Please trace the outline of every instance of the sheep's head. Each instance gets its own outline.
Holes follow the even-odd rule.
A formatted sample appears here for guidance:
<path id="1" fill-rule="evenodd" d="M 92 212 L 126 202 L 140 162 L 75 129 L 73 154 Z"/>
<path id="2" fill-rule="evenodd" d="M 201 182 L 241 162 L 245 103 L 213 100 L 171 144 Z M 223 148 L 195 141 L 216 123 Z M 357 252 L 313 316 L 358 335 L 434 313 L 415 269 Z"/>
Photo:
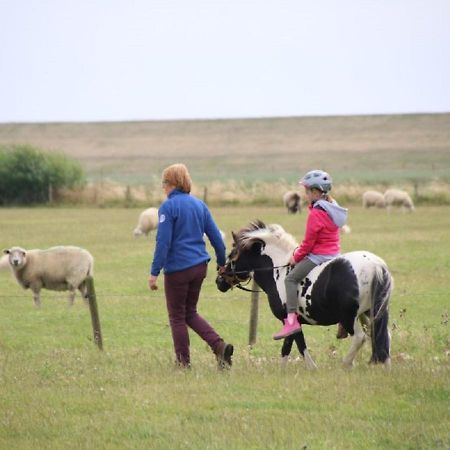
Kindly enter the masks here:
<path id="1" fill-rule="evenodd" d="M 22 248 L 18 247 L 13 247 L 9 249 L 4 249 L 3 252 L 8 255 L 9 261 L 9 262 L 13 268 L 20 268 L 24 266 L 26 262 L 26 252 L 27 251 Z"/>

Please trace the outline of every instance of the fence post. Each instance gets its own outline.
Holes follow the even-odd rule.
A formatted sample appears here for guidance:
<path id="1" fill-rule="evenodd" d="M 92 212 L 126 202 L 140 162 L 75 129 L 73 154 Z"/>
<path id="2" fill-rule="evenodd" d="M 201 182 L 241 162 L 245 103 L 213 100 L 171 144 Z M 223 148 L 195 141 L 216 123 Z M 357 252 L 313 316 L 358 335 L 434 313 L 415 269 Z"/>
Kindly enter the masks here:
<path id="1" fill-rule="evenodd" d="M 49 182 L 48 189 L 48 202 L 49 204 L 53 204 L 54 195 L 53 194 L 53 185 L 50 183 Z"/>
<path id="2" fill-rule="evenodd" d="M 251 293 L 251 307 L 250 312 L 249 335 L 249 345 L 250 347 L 256 344 L 257 330 L 258 318 L 259 296 L 259 289 L 257 283 L 253 279 L 252 287 L 252 291 L 256 291 Z"/>
<path id="3" fill-rule="evenodd" d="M 88 276 L 85 281 L 86 282 L 87 294 L 88 298 L 91 317 L 94 339 L 95 342 L 99 349 L 99 350 L 103 350 L 102 336 L 101 331 L 100 321 L 97 304 L 96 296 L 93 279 L 91 276 Z"/>
<path id="4" fill-rule="evenodd" d="M 125 195 L 124 204 L 126 208 L 127 208 L 131 207 L 133 199 L 132 193 L 130 185 L 128 185 L 126 186 Z"/>

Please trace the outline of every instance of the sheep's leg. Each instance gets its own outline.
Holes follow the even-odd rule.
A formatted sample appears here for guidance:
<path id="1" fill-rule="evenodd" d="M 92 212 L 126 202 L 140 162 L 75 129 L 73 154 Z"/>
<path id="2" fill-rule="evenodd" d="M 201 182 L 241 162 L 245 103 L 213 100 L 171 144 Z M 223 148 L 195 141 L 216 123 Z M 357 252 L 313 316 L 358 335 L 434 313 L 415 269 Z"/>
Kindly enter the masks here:
<path id="1" fill-rule="evenodd" d="M 33 294 L 33 298 L 34 304 L 38 309 L 41 305 L 40 296 L 40 290 L 38 289 L 34 289 L 32 290 Z"/>
<path id="2" fill-rule="evenodd" d="M 89 303 L 89 299 L 86 282 L 84 280 L 83 282 L 78 288 L 81 294 L 84 301 L 85 305 L 88 305 Z"/>
<path id="3" fill-rule="evenodd" d="M 34 305 L 39 308 L 41 306 L 40 295 L 40 291 L 42 288 L 42 284 L 39 280 L 35 280 L 28 286 L 33 293 L 33 297 Z"/>
<path id="4" fill-rule="evenodd" d="M 75 294 L 75 289 L 74 287 L 70 287 L 69 290 L 69 296 L 68 298 L 69 306 L 72 306 L 74 304 Z"/>

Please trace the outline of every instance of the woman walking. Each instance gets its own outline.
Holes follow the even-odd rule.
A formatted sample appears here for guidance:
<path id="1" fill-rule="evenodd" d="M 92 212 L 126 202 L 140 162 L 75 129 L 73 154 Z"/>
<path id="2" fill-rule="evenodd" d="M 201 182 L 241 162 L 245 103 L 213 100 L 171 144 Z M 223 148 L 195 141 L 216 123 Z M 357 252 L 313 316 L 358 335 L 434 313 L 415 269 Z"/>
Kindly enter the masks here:
<path id="1" fill-rule="evenodd" d="M 197 305 L 202 284 L 207 272 L 207 264 L 210 260 L 203 237 L 205 233 L 215 251 L 219 270 L 224 270 L 225 260 L 225 246 L 219 230 L 213 219 L 211 214 L 205 203 L 190 194 L 192 182 L 185 164 L 174 164 L 163 170 L 162 183 L 167 198 L 161 205 L 158 212 L 159 220 L 155 250 L 148 283 L 151 290 L 156 290 L 159 273 L 164 269 L 164 286 L 168 313 L 177 364 L 182 367 L 190 367 L 190 345 L 188 327 L 194 331 L 209 345 L 216 357 L 220 369 L 232 367 L 233 346 L 225 342 L 205 319 L 198 314 Z"/>

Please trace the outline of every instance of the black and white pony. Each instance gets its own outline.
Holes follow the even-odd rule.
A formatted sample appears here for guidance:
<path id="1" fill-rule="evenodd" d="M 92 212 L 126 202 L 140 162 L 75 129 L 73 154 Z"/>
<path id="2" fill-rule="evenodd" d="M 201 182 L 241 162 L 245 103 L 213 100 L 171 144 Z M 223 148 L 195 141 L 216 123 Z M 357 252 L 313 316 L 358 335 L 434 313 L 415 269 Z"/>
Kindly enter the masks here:
<path id="1" fill-rule="evenodd" d="M 351 367 L 358 351 L 362 346 L 366 338 L 366 330 L 371 335 L 372 355 L 370 362 L 390 364 L 390 335 L 388 329 L 388 310 L 393 284 L 393 280 L 385 262 L 379 257 L 367 251 L 354 251 L 340 256 L 328 262 L 314 268 L 300 284 L 298 290 L 301 320 L 303 324 L 328 326 L 339 322 L 352 337 L 351 347 L 343 361 L 345 366 Z M 267 295 L 272 313 L 281 321 L 286 317 L 286 294 L 284 280 L 291 269 L 289 259 L 297 245 L 296 240 L 279 225 L 266 225 L 259 220 L 233 235 L 234 243 L 227 261 L 225 272 L 218 275 L 216 282 L 218 289 L 223 292 L 253 278 L 259 286 Z M 284 339 L 281 354 L 284 359 L 289 355 L 294 341 L 303 357 L 308 368 L 316 368 L 315 364 L 308 352 L 302 331 Z"/>

